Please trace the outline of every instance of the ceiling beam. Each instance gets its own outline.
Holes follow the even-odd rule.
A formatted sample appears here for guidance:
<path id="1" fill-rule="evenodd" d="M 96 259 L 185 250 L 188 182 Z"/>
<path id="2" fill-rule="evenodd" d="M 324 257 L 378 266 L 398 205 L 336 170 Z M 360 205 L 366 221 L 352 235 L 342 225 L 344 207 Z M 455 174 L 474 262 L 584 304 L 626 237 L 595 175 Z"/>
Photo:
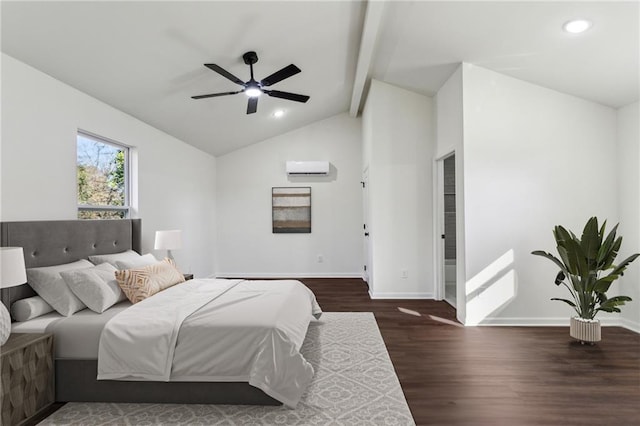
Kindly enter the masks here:
<path id="1" fill-rule="evenodd" d="M 360 45 L 352 95 L 350 110 L 350 116 L 356 117 L 359 111 L 373 58 L 379 31 L 380 29 L 385 1 L 377 0 L 369 0 L 367 3 L 362 34 Z"/>

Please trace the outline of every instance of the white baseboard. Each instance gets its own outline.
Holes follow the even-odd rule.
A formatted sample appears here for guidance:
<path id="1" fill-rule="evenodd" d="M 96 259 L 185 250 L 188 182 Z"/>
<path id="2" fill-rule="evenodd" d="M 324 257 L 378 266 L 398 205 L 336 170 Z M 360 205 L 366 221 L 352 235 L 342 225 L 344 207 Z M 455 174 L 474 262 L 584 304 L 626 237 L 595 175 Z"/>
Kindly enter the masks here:
<path id="1" fill-rule="evenodd" d="M 639 322 L 635 322 L 625 318 L 623 318 L 620 325 L 625 328 L 640 334 L 640 324 Z"/>
<path id="2" fill-rule="evenodd" d="M 553 327 L 558 326 L 569 326 L 569 317 L 555 318 L 520 318 L 489 317 L 484 319 L 480 323 L 474 324 L 465 324 L 469 326 L 524 326 L 522 327 L 530 326 L 534 327 L 547 326 Z"/>
<path id="3" fill-rule="evenodd" d="M 275 273 L 271 272 L 259 273 L 233 272 L 216 272 L 215 277 L 234 278 L 284 278 L 282 279 L 291 278 L 362 278 L 362 274 L 360 272 L 356 273 L 332 272 L 326 273 L 293 273 L 289 272 Z"/>
<path id="4" fill-rule="evenodd" d="M 564 317 L 558 318 L 512 318 L 490 317 L 477 324 L 467 324 L 467 326 L 517 326 L 526 327 L 531 326 L 535 327 L 546 326 L 569 326 L 569 318 Z M 623 318 L 598 318 L 600 321 L 602 326 L 620 326 L 640 334 L 640 324 L 634 322 Z"/>
<path id="5" fill-rule="evenodd" d="M 251 273 L 229 272 L 218 272 L 213 277 L 238 278 L 280 278 L 285 279 L 290 278 L 294 279 L 305 278 L 363 278 L 362 272 L 352 273 L 335 272 L 331 273 Z M 569 317 L 549 318 L 514 318 L 490 317 L 484 319 L 478 324 L 467 324 L 467 326 L 520 326 L 524 327 L 531 326 L 569 326 Z M 434 293 L 392 292 L 369 292 L 370 299 L 387 299 L 391 300 L 400 299 L 435 299 Z M 624 318 L 599 318 L 603 326 L 618 326 L 623 327 L 637 333 L 640 333 L 640 323 Z"/>
<path id="6" fill-rule="evenodd" d="M 434 299 L 433 293 L 424 293 L 402 292 L 371 292 L 370 290 L 369 294 L 371 299 Z"/>

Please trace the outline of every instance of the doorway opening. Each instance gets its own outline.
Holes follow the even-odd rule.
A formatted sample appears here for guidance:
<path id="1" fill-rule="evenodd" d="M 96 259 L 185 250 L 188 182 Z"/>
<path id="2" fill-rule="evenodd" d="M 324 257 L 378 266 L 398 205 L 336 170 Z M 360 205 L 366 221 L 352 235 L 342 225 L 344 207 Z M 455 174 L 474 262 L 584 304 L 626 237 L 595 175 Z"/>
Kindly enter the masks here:
<path id="1" fill-rule="evenodd" d="M 437 161 L 437 205 L 438 233 L 442 236 L 437 246 L 438 280 L 438 299 L 444 300 L 455 308 L 457 303 L 456 296 L 457 292 L 456 271 L 457 267 L 456 226 L 456 186 L 455 153 L 442 158 Z"/>

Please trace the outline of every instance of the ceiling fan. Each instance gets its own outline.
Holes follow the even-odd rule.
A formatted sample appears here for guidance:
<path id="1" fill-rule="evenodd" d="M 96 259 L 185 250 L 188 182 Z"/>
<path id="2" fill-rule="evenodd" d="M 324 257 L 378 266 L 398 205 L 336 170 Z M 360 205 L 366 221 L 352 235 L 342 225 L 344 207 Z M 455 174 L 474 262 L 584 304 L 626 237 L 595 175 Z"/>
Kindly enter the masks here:
<path id="1" fill-rule="evenodd" d="M 296 66 L 291 64 L 279 70 L 258 82 L 254 79 L 253 70 L 253 65 L 259 60 L 255 51 L 249 51 L 242 56 L 245 64 L 250 65 L 250 73 L 251 77 L 249 81 L 244 82 L 237 77 L 215 64 L 203 64 L 208 68 L 237 84 L 243 86 L 243 90 L 194 96 L 191 99 L 199 99 L 245 93 L 248 97 L 247 115 L 257 112 L 257 104 L 259 96 L 264 93 L 269 96 L 304 103 L 309 100 L 309 96 L 275 90 L 268 90 L 264 88 L 270 86 L 294 75 L 302 71 Z"/>

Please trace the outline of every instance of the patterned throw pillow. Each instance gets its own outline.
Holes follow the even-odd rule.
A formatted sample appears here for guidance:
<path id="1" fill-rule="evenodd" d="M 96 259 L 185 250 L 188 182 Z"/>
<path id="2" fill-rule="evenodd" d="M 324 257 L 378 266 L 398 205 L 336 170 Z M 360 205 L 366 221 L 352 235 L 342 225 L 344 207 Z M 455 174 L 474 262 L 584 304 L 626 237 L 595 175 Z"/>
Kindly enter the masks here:
<path id="1" fill-rule="evenodd" d="M 165 259 L 158 263 L 140 268 L 135 269 L 121 270 L 115 273 L 118 284 L 129 300 L 134 304 L 143 300 L 165 289 L 174 285 L 185 281 L 184 276 L 178 270 L 172 260 Z"/>

